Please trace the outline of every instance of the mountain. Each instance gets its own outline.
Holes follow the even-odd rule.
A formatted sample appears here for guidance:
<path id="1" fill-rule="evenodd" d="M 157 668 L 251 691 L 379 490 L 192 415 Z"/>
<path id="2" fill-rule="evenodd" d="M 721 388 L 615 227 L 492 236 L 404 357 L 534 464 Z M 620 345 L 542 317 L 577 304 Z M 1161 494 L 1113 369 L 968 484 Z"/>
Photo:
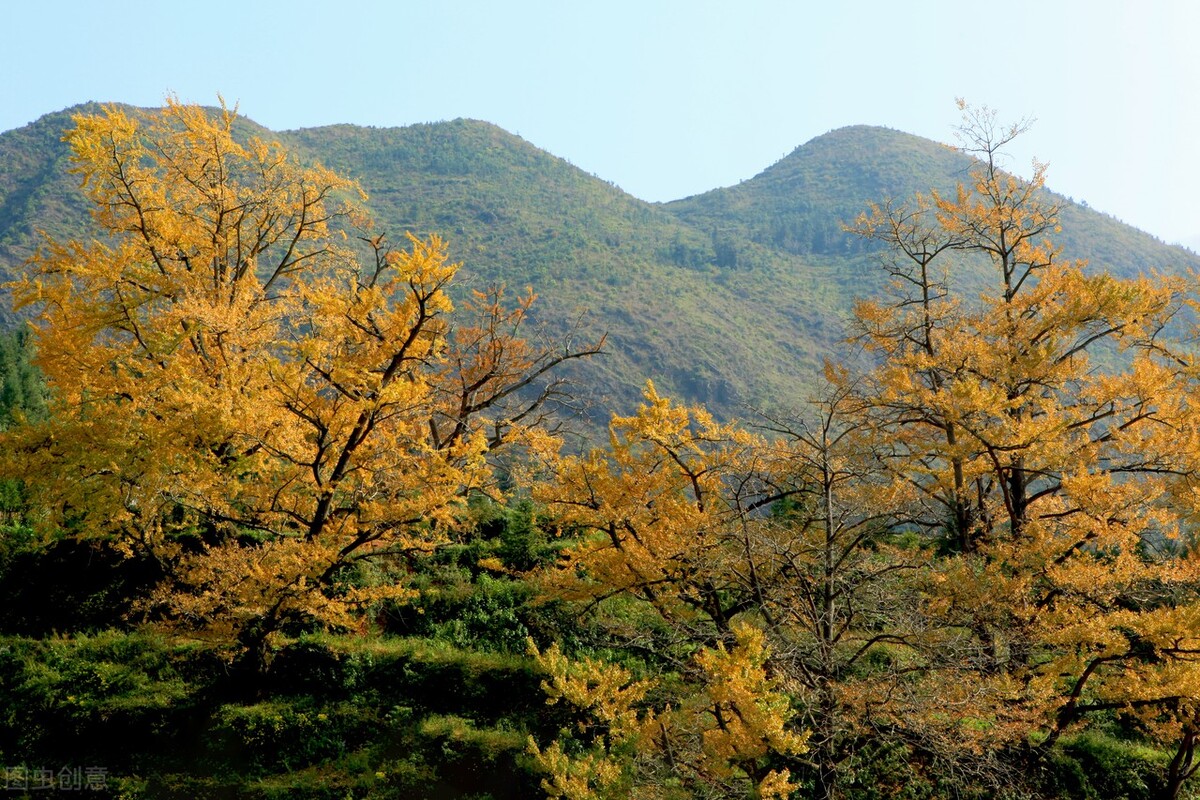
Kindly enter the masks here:
<path id="1" fill-rule="evenodd" d="M 601 415 L 631 410 L 648 377 L 666 393 L 705 403 L 722 415 L 738 413 L 744 405 L 798 405 L 822 364 L 843 337 L 842 323 L 854 297 L 882 286 L 875 252 L 840 227 L 874 200 L 951 187 L 966 174 L 968 158 L 929 140 L 882 128 L 855 126 L 819 136 L 745 183 L 665 204 L 648 204 L 487 122 L 462 120 L 385 129 L 345 125 L 272 133 L 244 119 L 245 132 L 278 138 L 302 158 L 318 160 L 361 182 L 380 228 L 398 239 L 404 231 L 438 232 L 448 239 L 465 288 L 501 282 L 517 291 L 529 285 L 539 294 L 538 319 L 549 337 L 563 336 L 580 320 L 586 335 L 608 334 L 608 355 L 580 367 L 577 377 Z M 88 218 L 60 138 L 72 111 L 51 114 L 24 128 L 0 134 L 0 269 L 14 275 L 35 245 L 39 228 L 59 237 L 85 232 Z M 1062 198 L 1063 241 L 1071 255 L 1125 275 L 1153 267 L 1172 274 L 1200 267 L 1200 258 Z"/>
<path id="2" fill-rule="evenodd" d="M 865 242 L 842 230 L 843 223 L 851 221 L 871 203 L 890 198 L 901 200 L 933 189 L 950 195 L 959 183 L 967 181 L 972 158 L 947 146 L 921 137 L 881 127 L 850 126 L 817 137 L 751 179 L 740 184 L 666 204 L 666 208 L 688 223 L 722 230 L 730 239 L 749 239 L 764 246 L 796 255 L 850 256 L 867 250 Z M 1128 277 L 1155 266 L 1169 272 L 1182 271 L 1198 262 L 1194 254 L 1166 244 L 1152 236 L 1055 193 L 1047 192 L 1047 201 L 1060 204 L 1062 232 L 1055 238 L 1070 258 L 1086 258 L 1093 267 Z"/>
<path id="3" fill-rule="evenodd" d="M 78 182 L 69 172 L 69 150 L 62 141 L 63 132 L 72 125 L 71 115 L 77 111 L 99 110 L 99 107 L 83 106 L 46 115 L 24 127 L 0 133 L 0 266 L 6 275 L 12 275 L 41 241 L 39 231 L 61 238 L 80 234 L 88 218 L 88 206 L 78 188 Z"/>
<path id="4" fill-rule="evenodd" d="M 609 333 L 609 357 L 589 367 L 588 383 L 612 388 L 620 407 L 631 408 L 646 377 L 656 379 L 665 390 L 730 410 L 739 399 L 762 402 L 771 397 L 799 395 L 804 389 L 798 376 L 811 377 L 836 337 L 836 314 L 842 309 L 825 298 L 831 264 L 795 262 L 750 242 L 736 242 L 733 255 L 722 261 L 720 235 L 681 219 L 667 208 L 646 203 L 488 123 L 465 120 L 388 130 L 336 127 L 286 133 L 281 136 L 293 149 L 358 179 L 371 198 L 370 205 L 390 230 L 438 231 L 449 238 L 452 251 L 464 260 L 469 281 L 530 285 L 540 294 L 541 315 L 560 331 L 586 309 L 591 329 Z"/>

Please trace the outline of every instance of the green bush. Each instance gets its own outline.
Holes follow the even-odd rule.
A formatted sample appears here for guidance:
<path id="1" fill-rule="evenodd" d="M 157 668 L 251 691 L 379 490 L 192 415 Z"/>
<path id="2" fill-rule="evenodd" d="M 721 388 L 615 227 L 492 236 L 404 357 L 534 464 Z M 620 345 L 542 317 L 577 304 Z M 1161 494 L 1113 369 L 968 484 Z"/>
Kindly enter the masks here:
<path id="1" fill-rule="evenodd" d="M 131 763 L 135 756 L 129 740 L 145 742 L 145 750 L 156 751 L 166 741 L 178 739 L 189 727 L 184 721 L 191 709 L 194 689 L 176 666 L 181 656 L 159 637 L 113 631 L 98 634 L 40 640 L 7 637 L 0 643 L 0 691 L 4 698 L 4 738 L 0 742 L 0 752 L 25 758 L 39 757 L 49 763 L 90 763 L 116 767 Z"/>
<path id="2" fill-rule="evenodd" d="M 1050 753 L 1046 762 L 1045 788 L 1054 796 L 1081 800 L 1152 800 L 1160 796 L 1171 755 L 1167 752 L 1096 730 L 1093 730 L 1063 739 Z"/>
<path id="3" fill-rule="evenodd" d="M 333 708 L 275 700 L 271 700 L 249 705 L 225 705 L 219 708 L 214 716 L 209 748 L 214 760 L 241 773 L 258 774 L 289 772 L 335 758 L 366 738 L 362 716 L 352 707 L 339 706 Z"/>

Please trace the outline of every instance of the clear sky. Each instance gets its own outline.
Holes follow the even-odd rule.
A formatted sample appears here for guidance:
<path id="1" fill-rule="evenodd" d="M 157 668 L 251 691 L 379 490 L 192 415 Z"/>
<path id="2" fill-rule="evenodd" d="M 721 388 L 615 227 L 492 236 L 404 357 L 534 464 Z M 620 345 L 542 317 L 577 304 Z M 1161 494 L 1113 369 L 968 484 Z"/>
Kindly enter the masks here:
<path id="1" fill-rule="evenodd" d="M 490 121 L 648 201 L 671 200 L 747 179 L 816 135 L 851 124 L 879 124 L 952 143 L 956 96 L 996 109 L 1005 120 L 1037 119 L 1014 151 L 1013 169 L 1026 173 L 1031 157 L 1049 162 L 1049 186 L 1170 241 L 1200 242 L 1200 3 L 1189 0 L 1003 0 L 821 0 L 593 0 L 287 0 L 6 0 L 0 3 L 0 131 L 20 127 L 51 111 L 89 100 L 158 105 L 168 91 L 189 102 L 214 103 L 219 92 L 245 115 L 275 130 L 339 123 L 386 126 L 468 117 Z"/>

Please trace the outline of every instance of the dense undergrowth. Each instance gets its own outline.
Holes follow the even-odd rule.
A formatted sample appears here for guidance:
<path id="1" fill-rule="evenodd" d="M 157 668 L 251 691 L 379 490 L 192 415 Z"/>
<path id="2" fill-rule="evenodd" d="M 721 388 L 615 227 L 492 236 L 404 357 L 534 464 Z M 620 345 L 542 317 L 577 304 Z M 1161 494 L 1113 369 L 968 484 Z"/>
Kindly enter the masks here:
<path id="1" fill-rule="evenodd" d="M 547 703 L 544 672 L 527 652 L 531 641 L 543 648 L 555 641 L 577 657 L 603 655 L 644 673 L 671 669 L 649 653 L 613 648 L 612 632 L 655 624 L 637 602 L 613 601 L 590 607 L 546 600 L 530 575 L 553 562 L 563 542 L 526 501 L 508 509 L 479 501 L 471 534 L 420 561 L 413 580 L 421 595 L 414 603 L 382 607 L 360 632 L 293 633 L 274 645 L 266 673 L 248 672 L 219 644 L 158 632 L 136 618 L 136 599 L 161 577 L 154 568 L 66 540 L 41 546 L 20 525 L 4 528 L 0 594 L 7 599 L 0 617 L 0 762 L 8 771 L 10 796 L 46 797 L 54 792 L 37 786 L 37 770 L 91 770 L 96 795 L 146 800 L 464 798 L 507 800 L 542 796 L 542 775 L 530 757 L 529 741 L 548 742 L 578 724 L 568 709 Z M 1065 737 L 1047 756 L 1027 765 L 1029 779 L 1010 796 L 1097 800 L 1138 800 L 1158 797 L 1169 752 L 1145 744 L 1114 718 L 1110 724 Z M 966 777 L 940 773 L 914 749 L 893 742 L 865 745 L 845 767 L 844 796 L 851 800 L 908 800 L 993 796 Z"/>
<path id="2" fill-rule="evenodd" d="M 221 648 L 133 625 L 115 598 L 130 599 L 127 579 L 100 559 L 85 568 L 93 574 L 90 588 L 72 584 L 81 573 L 59 568 L 61 559 L 45 564 L 37 586 L 30 586 L 28 565 L 52 555 L 15 547 L 0 578 L 0 594 L 30 606 L 79 603 L 94 614 L 14 618 L 10 602 L 0 646 L 0 759 L 16 789 L 16 769 L 99 769 L 105 796 L 178 800 L 296 798 L 304 799 L 465 798 L 503 800 L 541 796 L 541 776 L 528 754 L 529 737 L 545 743 L 573 725 L 569 712 L 546 703 L 542 672 L 525 651 L 527 638 L 561 641 L 578 656 L 604 651 L 600 629 L 637 617 L 637 609 L 612 605 L 599 614 L 538 601 L 534 587 L 520 579 L 469 569 L 466 551 L 506 553 L 509 564 L 528 564 L 531 540 L 528 521 L 516 513 L 488 537 L 432 559 L 420 569 L 428 592 L 418 606 L 383 610 L 368 632 L 290 636 L 274 648 L 266 675 L 245 674 Z M 1105 800 L 1155 798 L 1170 754 L 1142 743 L 1116 723 L 1063 739 L 1012 795 Z M 847 768 L 844 797 L 863 800 L 990 796 L 973 790 L 971 782 L 925 768 L 919 754 L 894 744 L 865 748 Z M 24 797 L 48 796 L 34 787 Z"/>

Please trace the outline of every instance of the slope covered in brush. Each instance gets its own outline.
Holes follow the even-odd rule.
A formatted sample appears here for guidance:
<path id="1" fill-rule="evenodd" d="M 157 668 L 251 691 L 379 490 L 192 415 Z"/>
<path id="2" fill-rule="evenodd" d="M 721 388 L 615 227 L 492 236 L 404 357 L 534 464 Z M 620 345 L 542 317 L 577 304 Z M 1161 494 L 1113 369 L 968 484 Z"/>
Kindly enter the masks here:
<path id="1" fill-rule="evenodd" d="M 608 335 L 607 356 L 582 367 L 575 377 L 598 419 L 633 407 L 646 380 L 653 379 L 665 393 L 708 404 L 721 415 L 739 414 L 746 405 L 794 404 L 805 396 L 822 363 L 844 337 L 843 319 L 854 298 L 877 291 L 883 284 L 871 247 L 842 230 L 869 202 L 935 188 L 949 191 L 966 173 L 968 158 L 940 144 L 889 129 L 860 126 L 841 129 L 817 138 L 744 183 L 667 204 L 649 204 L 489 123 L 464 119 L 392 129 L 343 125 L 274 133 L 244 119 L 238 124 L 244 134 L 278 138 L 303 159 L 321 162 L 361 182 L 378 229 L 396 241 L 408 231 L 440 234 L 449 239 L 452 257 L 463 262 L 460 292 L 500 282 L 516 293 L 529 286 L 540 296 L 534 310 L 548 337 L 561 337 L 579 323 L 585 336 Z M 0 134 L 0 272 L 17 275 L 45 231 L 58 238 L 89 236 L 89 222 L 62 136 L 73 112 L 97 108 L 93 105 L 51 114 L 23 128 Z M 1200 267 L 1200 259 L 1096 212 L 1064 201 L 1062 241 L 1070 255 L 1125 274 L 1153 268 L 1174 272 Z"/>

